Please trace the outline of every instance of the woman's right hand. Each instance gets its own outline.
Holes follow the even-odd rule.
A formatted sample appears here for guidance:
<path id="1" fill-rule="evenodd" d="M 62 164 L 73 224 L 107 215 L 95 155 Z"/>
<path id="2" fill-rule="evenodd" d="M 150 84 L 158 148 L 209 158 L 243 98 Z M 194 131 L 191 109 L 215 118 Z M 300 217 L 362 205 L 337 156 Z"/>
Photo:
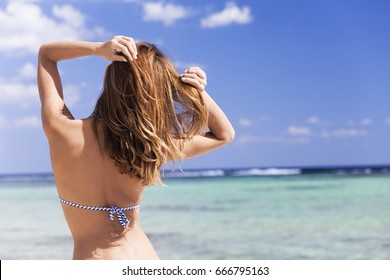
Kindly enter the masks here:
<path id="1" fill-rule="evenodd" d="M 201 68 L 197 67 L 190 67 L 186 69 L 184 73 L 180 75 L 182 81 L 191 85 L 198 89 L 201 93 L 202 92 L 204 91 L 207 84 L 207 76 L 206 74 Z"/>
<path id="2" fill-rule="evenodd" d="M 97 50 L 97 55 L 108 60 L 113 61 L 119 61 L 123 62 L 130 61 L 137 59 L 137 48 L 134 39 L 130 37 L 120 35 L 116 35 L 110 40 L 102 44 Z"/>

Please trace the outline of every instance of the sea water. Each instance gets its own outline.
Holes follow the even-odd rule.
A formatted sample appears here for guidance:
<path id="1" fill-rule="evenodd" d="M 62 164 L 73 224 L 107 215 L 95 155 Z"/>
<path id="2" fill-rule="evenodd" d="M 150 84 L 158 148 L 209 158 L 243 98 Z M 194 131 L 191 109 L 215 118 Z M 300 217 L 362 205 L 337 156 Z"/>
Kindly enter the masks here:
<path id="1" fill-rule="evenodd" d="M 390 259 L 390 174 L 369 174 L 371 172 L 319 174 L 286 173 L 282 176 L 270 171 L 259 172 L 252 170 L 233 176 L 228 172 L 214 171 L 205 171 L 206 176 L 192 176 L 166 179 L 167 187 L 150 187 L 146 188 L 141 208 L 141 225 L 162 259 Z M 71 259 L 73 246 L 71 236 L 64 219 L 52 175 L 31 175 L 27 176 L 0 176 L 0 259 Z"/>

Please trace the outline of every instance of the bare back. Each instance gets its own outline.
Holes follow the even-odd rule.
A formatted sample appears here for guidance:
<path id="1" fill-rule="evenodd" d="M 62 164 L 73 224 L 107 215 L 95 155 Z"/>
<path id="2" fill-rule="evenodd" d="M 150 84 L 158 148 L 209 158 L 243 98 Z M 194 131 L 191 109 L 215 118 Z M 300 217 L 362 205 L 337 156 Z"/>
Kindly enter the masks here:
<path id="1" fill-rule="evenodd" d="M 93 131 L 91 118 L 82 120 L 67 120 L 67 135 L 59 135 L 49 140 L 52 164 L 58 191 L 60 197 L 78 204 L 93 206 L 113 206 L 124 207 L 141 203 L 144 188 L 141 181 L 126 174 L 120 174 L 119 169 L 115 166 L 114 161 L 101 152 L 98 141 Z M 121 258 L 130 259 L 154 259 L 158 257 L 139 225 L 139 209 L 125 212 L 130 222 L 129 227 L 123 228 L 116 220 L 111 221 L 107 212 L 86 210 L 62 204 L 65 216 L 74 239 L 74 259 L 81 259 L 117 259 Z M 100 142 L 104 145 L 104 139 L 100 136 Z"/>
<path id="2" fill-rule="evenodd" d="M 148 53 L 141 54 L 137 59 L 137 46 L 132 38 L 124 36 L 115 36 L 107 42 L 62 41 L 46 43 L 40 47 L 38 59 L 38 85 L 41 104 L 42 124 L 49 142 L 51 159 L 59 196 L 71 204 L 62 204 L 65 216 L 74 239 L 74 259 L 155 259 L 159 258 L 139 224 L 139 208 L 129 211 L 127 207 L 141 203 L 145 183 L 137 177 L 146 178 L 138 172 L 134 175 L 122 174 L 111 158 L 100 147 L 104 147 L 103 126 L 98 124 L 98 138 L 94 132 L 92 118 L 75 120 L 65 103 L 61 79 L 57 64 L 61 61 L 86 56 L 98 56 L 114 62 L 132 63 L 136 59 L 143 61 Z M 202 155 L 231 142 L 234 137 L 234 129 L 224 113 L 205 90 L 207 76 L 199 67 L 190 67 L 181 75 L 175 72 L 169 79 L 152 79 L 154 83 L 160 82 L 155 88 L 166 87 L 166 80 L 177 80 L 196 88 L 197 103 L 199 111 L 206 113 L 198 115 L 207 123 L 209 130 L 205 135 L 194 134 L 185 141 L 178 154 L 180 159 Z M 127 85 L 131 82 L 126 74 L 118 83 Z M 161 62 L 162 53 L 155 53 L 152 60 Z M 127 160 L 126 166 L 136 169 L 141 167 Z M 165 134 L 170 131 L 172 123 L 167 121 L 167 129 L 160 133 Z M 111 99 L 104 104 L 117 100 L 118 96 L 108 94 Z M 172 93 L 172 90 L 155 90 L 155 94 L 163 92 Z M 139 149 L 138 157 L 143 158 L 144 149 Z M 171 63 L 167 62 L 163 68 L 168 72 Z M 116 113 L 121 103 L 109 111 Z M 152 165 L 154 174 L 158 174 L 160 166 L 156 169 Z M 148 128 L 148 134 L 140 134 L 143 138 L 151 136 Z M 150 121 L 142 115 L 137 121 L 146 120 Z M 158 114 L 148 114 L 161 117 L 165 111 Z M 117 214 L 117 219 L 112 220 L 112 213 Z M 158 100 L 167 100 L 161 95 Z M 118 49 L 125 57 L 118 55 Z M 100 211 L 94 208 L 102 208 L 107 209 Z M 134 100 L 138 106 L 141 101 Z M 157 119 L 154 127 L 161 120 Z M 166 160 L 166 155 L 160 159 Z M 158 55 L 160 59 L 153 59 Z M 161 148 L 165 143 L 160 143 Z M 139 125 L 136 121 L 133 125 Z M 107 120 L 113 119 L 108 116 Z M 149 182 L 154 182 L 149 178 Z"/>

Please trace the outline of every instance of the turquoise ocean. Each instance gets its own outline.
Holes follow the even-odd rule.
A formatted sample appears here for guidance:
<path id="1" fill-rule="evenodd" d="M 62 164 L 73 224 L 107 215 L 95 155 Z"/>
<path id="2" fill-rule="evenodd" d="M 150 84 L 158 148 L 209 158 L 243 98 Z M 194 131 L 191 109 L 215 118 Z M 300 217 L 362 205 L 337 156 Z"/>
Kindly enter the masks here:
<path id="1" fill-rule="evenodd" d="M 348 168 L 329 168 L 307 169 L 297 168 L 275 169 L 235 169 L 192 170 L 174 173 L 165 179 L 166 187 L 148 187 L 145 192 L 141 210 L 141 225 L 162 259 L 263 259 L 274 260 L 295 259 L 299 260 L 314 259 L 390 259 L 390 167 L 352 167 Z M 30 174 L 26 175 L 0 175 L 0 259 L 72 259 L 72 239 L 61 210 L 52 174 Z"/>

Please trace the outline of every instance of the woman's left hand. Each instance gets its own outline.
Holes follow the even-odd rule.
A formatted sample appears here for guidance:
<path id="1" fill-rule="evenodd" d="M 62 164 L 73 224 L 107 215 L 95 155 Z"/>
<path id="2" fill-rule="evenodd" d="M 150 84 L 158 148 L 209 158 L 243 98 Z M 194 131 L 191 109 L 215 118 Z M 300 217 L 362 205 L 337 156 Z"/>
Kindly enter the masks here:
<path id="1" fill-rule="evenodd" d="M 186 69 L 184 73 L 180 75 L 182 81 L 191 85 L 198 89 L 201 92 L 203 92 L 207 84 L 207 76 L 206 74 L 201 68 L 197 67 L 188 67 L 190 68 Z"/>

